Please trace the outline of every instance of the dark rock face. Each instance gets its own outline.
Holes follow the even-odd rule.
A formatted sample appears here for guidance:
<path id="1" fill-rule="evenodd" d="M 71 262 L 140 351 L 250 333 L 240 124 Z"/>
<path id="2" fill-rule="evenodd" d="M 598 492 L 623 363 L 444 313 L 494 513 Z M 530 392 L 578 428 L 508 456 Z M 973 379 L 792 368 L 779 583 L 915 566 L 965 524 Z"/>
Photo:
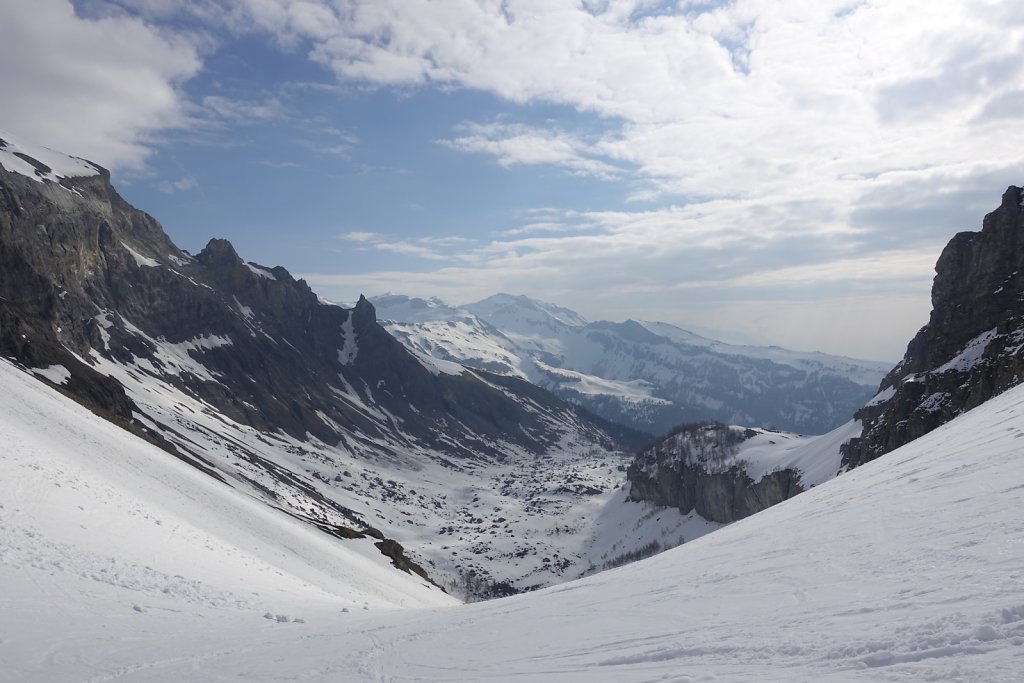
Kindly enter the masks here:
<path id="1" fill-rule="evenodd" d="M 524 381 L 422 363 L 378 325 L 373 305 L 363 297 L 352 310 L 325 303 L 283 268 L 266 268 L 244 262 L 227 241 L 214 239 L 196 257 L 176 248 L 153 218 L 129 205 L 113 190 L 106 173 L 40 181 L 0 168 L 0 352 L 28 367 L 64 366 L 72 375 L 61 390 L 116 421 L 161 442 L 170 427 L 140 418 L 141 409 L 111 374 L 128 373 L 137 392 L 151 377 L 201 402 L 217 414 L 262 432 L 350 447 L 370 457 L 399 457 L 411 447 L 438 453 L 450 467 L 469 467 L 474 460 L 505 457 L 508 447 L 541 454 L 567 429 L 582 429 L 610 446 L 615 441 L 583 413 Z M 180 432 L 172 441 L 197 464 L 204 456 Z M 272 462 L 251 463 L 272 474 L 283 471 Z M 238 457 L 254 457 L 237 444 Z"/>
<path id="2" fill-rule="evenodd" d="M 683 515 L 695 511 L 709 521 L 729 523 L 763 510 L 803 491 L 798 473 L 788 469 L 767 473 L 756 482 L 747 474 L 743 462 L 736 459 L 737 446 L 753 433 L 713 422 L 701 422 L 682 426 L 672 434 L 640 451 L 626 472 L 630 487 L 629 498 L 634 501 L 645 501 L 664 507 L 676 507 Z"/>
<path id="3" fill-rule="evenodd" d="M 555 444 L 575 440 L 614 449 L 617 439 L 583 411 L 524 381 L 418 358 L 378 325 L 373 305 L 363 297 L 351 310 L 324 302 L 281 267 L 267 268 L 243 261 L 228 241 L 214 239 L 194 257 L 175 246 L 152 217 L 131 207 L 114 191 L 105 172 L 64 176 L 50 168 L 31 177 L 0 166 L 0 353 L 31 369 L 62 365 L 70 376 L 58 389 L 120 425 L 146 437 L 205 472 L 339 538 L 377 537 L 379 549 L 400 569 L 426 576 L 399 544 L 372 530 L 365 503 L 357 512 L 326 480 L 321 471 L 337 467 L 333 453 L 383 468 L 416 470 L 431 461 L 452 469 L 469 471 L 484 463 L 544 454 Z"/>
<path id="4" fill-rule="evenodd" d="M 905 357 L 881 382 L 879 398 L 855 414 L 864 426 L 862 436 L 843 447 L 843 465 L 848 468 L 859 466 L 915 439 L 1024 380 L 1024 216 L 1021 188 L 1012 186 L 1004 193 L 1000 207 L 985 217 L 981 232 L 963 232 L 954 236 L 938 258 L 932 292 L 932 311 L 929 321 L 909 343 Z"/>

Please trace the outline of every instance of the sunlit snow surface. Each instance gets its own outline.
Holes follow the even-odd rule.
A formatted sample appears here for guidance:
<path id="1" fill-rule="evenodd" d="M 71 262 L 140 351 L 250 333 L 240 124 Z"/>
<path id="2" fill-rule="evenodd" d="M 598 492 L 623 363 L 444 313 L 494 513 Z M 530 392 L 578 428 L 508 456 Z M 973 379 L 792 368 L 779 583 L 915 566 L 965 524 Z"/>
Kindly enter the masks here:
<path id="1" fill-rule="evenodd" d="M 18 173 L 39 182 L 46 180 L 53 182 L 59 182 L 61 178 L 99 175 L 100 171 L 95 165 L 82 159 L 68 156 L 41 146 L 35 145 L 20 139 L 6 131 L 0 129 L 0 166 L 8 171 Z M 44 168 L 30 163 L 20 155 L 30 157 L 46 167 Z"/>
<path id="2" fill-rule="evenodd" d="M 352 572 L 358 553 L 342 552 L 259 506 L 89 416 L 30 377 L 0 363 L 4 388 L 0 485 L 0 678 L 15 681 L 399 680 L 760 681 L 1021 681 L 1024 654 L 1024 387 L 1012 390 L 901 449 L 746 520 L 645 561 L 543 591 L 492 602 L 438 609 L 379 609 L 387 605 L 424 603 L 438 598 L 415 582 L 395 582 L 378 562 L 370 575 Z"/>

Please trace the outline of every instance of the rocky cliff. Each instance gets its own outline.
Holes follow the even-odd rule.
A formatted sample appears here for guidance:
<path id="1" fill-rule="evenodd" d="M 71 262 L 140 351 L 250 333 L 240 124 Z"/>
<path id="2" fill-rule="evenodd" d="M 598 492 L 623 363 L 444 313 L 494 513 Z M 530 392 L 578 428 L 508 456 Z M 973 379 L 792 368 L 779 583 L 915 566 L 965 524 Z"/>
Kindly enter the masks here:
<path id="1" fill-rule="evenodd" d="M 173 406 L 168 391 L 187 398 L 212 420 L 222 417 L 260 433 L 284 435 L 294 443 L 315 442 L 338 446 L 368 458 L 401 459 L 413 451 L 425 453 L 459 469 L 475 461 L 504 459 L 510 452 L 542 454 L 569 432 L 587 434 L 597 443 L 613 444 L 614 440 L 584 414 L 525 381 L 478 372 L 411 353 L 378 325 L 373 305 L 362 297 L 352 310 L 325 303 L 282 267 L 268 268 L 244 261 L 227 241 L 214 239 L 194 257 L 175 246 L 153 218 L 127 204 L 111 186 L 109 174 L 96 165 L 39 148 L 34 156 L 0 138 L 0 351 L 96 410 L 199 464 L 209 456 L 183 428 L 144 406 L 162 406 L 167 414 L 185 414 L 187 408 Z M 236 444 L 225 449 L 255 461 L 255 468 L 282 477 L 281 468 Z"/>
<path id="2" fill-rule="evenodd" d="M 1012 186 L 1004 193 L 1000 207 L 985 217 L 981 232 L 961 232 L 954 236 L 938 258 L 932 292 L 932 310 L 929 321 L 909 343 L 904 359 L 882 380 L 878 397 L 855 414 L 864 425 L 862 436 L 843 447 L 843 463 L 848 469 L 868 462 L 923 435 L 1021 381 L 1024 376 L 1024 218 L 1021 188 Z"/>
<path id="3" fill-rule="evenodd" d="M 764 430 L 744 429 L 713 422 L 701 422 L 684 425 L 639 452 L 627 470 L 630 487 L 629 499 L 635 501 L 645 501 L 660 506 L 677 508 L 683 515 L 695 511 L 706 520 L 722 523 L 729 523 L 763 510 L 803 491 L 799 472 L 793 469 L 779 469 L 759 474 L 756 481 L 751 476 L 742 453 L 743 442 L 764 434 Z"/>

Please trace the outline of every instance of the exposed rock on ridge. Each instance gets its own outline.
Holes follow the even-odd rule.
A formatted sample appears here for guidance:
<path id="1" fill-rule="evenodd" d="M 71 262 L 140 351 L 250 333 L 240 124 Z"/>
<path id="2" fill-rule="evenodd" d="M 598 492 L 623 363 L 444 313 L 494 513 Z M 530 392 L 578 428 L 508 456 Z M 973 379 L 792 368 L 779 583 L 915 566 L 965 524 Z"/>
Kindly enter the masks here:
<path id="1" fill-rule="evenodd" d="M 140 407 L 142 399 L 171 389 L 191 398 L 214 421 L 222 419 L 292 443 L 320 442 L 367 459 L 408 463 L 411 452 L 439 460 L 446 466 L 462 470 L 484 460 L 502 461 L 508 452 L 541 454 L 570 431 L 612 446 L 615 441 L 579 410 L 524 381 L 465 371 L 459 366 L 417 358 L 378 325 L 373 305 L 362 297 L 352 310 L 325 303 L 282 267 L 268 268 L 243 261 L 228 241 L 214 239 L 195 257 L 175 247 L 155 219 L 127 204 L 112 187 L 107 174 L 85 162 L 65 158 L 69 172 L 32 172 L 36 165 L 19 166 L 25 155 L 15 157 L 5 145 L 0 162 L 0 352 L 30 368 L 61 366 L 70 375 L 58 388 L 211 472 L 207 454 L 189 429 L 203 429 L 193 423 L 158 421 Z M 239 442 L 225 442 L 230 472 L 276 505 L 293 506 L 319 523 L 366 522 L 318 491 L 317 486 Z M 268 481 L 283 482 L 294 497 L 269 492 Z M 309 453 L 300 446 L 287 446 L 300 455 Z"/>
<path id="2" fill-rule="evenodd" d="M 882 381 L 878 397 L 855 414 L 864 425 L 862 436 L 843 447 L 843 463 L 848 469 L 868 462 L 915 439 L 1020 382 L 1024 376 L 1024 218 L 1021 187 L 1010 186 L 1003 196 L 1000 207 L 985 217 L 981 232 L 960 232 L 952 238 L 938 258 L 932 292 L 932 310 L 929 321 L 909 343 L 905 357 Z"/>
<path id="3" fill-rule="evenodd" d="M 629 498 L 634 501 L 646 501 L 662 507 L 676 507 L 684 515 L 694 511 L 707 520 L 722 523 L 729 523 L 763 510 L 803 491 L 799 473 L 791 469 L 783 469 L 767 473 L 755 482 L 748 474 L 743 461 L 736 458 L 738 445 L 758 432 L 711 422 L 702 422 L 685 425 L 639 452 L 626 472 L 630 487 Z"/>

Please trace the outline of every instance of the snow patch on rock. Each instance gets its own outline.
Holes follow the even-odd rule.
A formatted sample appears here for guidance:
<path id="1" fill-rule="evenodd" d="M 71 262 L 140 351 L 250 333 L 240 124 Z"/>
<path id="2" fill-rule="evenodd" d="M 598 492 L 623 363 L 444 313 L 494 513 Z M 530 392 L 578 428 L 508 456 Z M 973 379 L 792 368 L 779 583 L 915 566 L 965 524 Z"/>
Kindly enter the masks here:
<path id="1" fill-rule="evenodd" d="M 33 368 L 29 371 L 40 377 L 42 377 L 57 385 L 65 385 L 71 376 L 70 371 L 62 365 L 57 364 L 42 368 Z"/>
<path id="2" fill-rule="evenodd" d="M 58 183 L 64 178 L 95 176 L 100 175 L 99 167 L 80 158 L 68 156 L 45 147 L 29 143 L 4 130 L 0 130 L 0 166 L 8 171 L 20 174 L 38 182 L 48 181 Z M 28 162 L 25 157 L 33 160 L 37 163 Z"/>
<path id="3" fill-rule="evenodd" d="M 121 244 L 132 256 L 139 267 L 157 267 L 162 265 L 156 260 L 141 254 L 126 243 L 122 241 Z"/>

